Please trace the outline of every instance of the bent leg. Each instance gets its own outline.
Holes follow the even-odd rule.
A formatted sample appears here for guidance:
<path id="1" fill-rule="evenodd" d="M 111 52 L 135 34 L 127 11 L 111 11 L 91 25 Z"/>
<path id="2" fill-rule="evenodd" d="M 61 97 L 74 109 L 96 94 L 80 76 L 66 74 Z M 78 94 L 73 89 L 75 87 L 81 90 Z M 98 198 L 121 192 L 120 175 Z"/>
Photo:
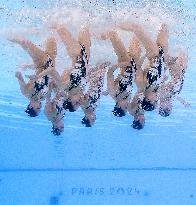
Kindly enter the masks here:
<path id="1" fill-rule="evenodd" d="M 78 42 L 85 46 L 86 51 L 87 53 L 88 59 L 89 61 L 90 55 L 91 40 L 91 36 L 89 30 L 89 29 L 90 28 L 86 27 L 80 31 L 79 34 L 78 38 Z"/>
<path id="2" fill-rule="evenodd" d="M 80 46 L 77 40 L 75 39 L 74 38 L 68 29 L 64 26 L 65 27 L 61 27 L 57 29 L 57 33 L 58 33 L 61 39 L 67 50 L 68 54 L 72 59 L 73 63 L 75 61 L 77 56 L 80 55 Z"/>
<path id="3" fill-rule="evenodd" d="M 102 39 L 104 40 L 106 39 L 110 39 L 111 42 L 113 47 L 114 51 L 116 54 L 118 58 L 118 63 L 124 62 L 128 62 L 129 61 L 129 57 L 128 57 L 126 49 L 123 43 L 119 37 L 116 31 L 112 31 L 105 35 L 102 35 Z"/>
<path id="4" fill-rule="evenodd" d="M 51 37 L 47 38 L 47 39 L 45 43 L 45 52 L 49 54 L 52 59 L 55 59 L 57 54 L 57 46 L 56 39 L 54 37 Z"/>
<path id="5" fill-rule="evenodd" d="M 136 24 L 126 23 L 120 25 L 120 28 L 127 31 L 132 31 L 142 43 L 146 50 L 146 55 L 149 60 L 151 60 L 155 58 L 158 54 L 159 52 L 158 47 L 155 42 L 151 39 L 150 34 L 146 31 L 140 26 Z"/>
<path id="6" fill-rule="evenodd" d="M 12 42 L 19 44 L 22 48 L 28 52 L 31 57 L 33 61 L 37 68 L 40 64 L 42 64 L 44 60 L 46 55 L 44 51 L 43 51 L 38 47 L 30 41 L 24 38 L 18 37 L 20 38 L 8 39 Z"/>
<path id="7" fill-rule="evenodd" d="M 128 51 L 129 56 L 134 59 L 137 65 L 140 63 L 141 52 L 142 52 L 141 46 L 140 42 L 136 36 L 135 35 L 130 43 L 130 45 Z"/>
<path id="8" fill-rule="evenodd" d="M 156 44 L 157 42 L 157 45 L 163 48 L 165 54 L 167 55 L 168 51 L 168 46 L 169 32 L 166 24 L 162 24 L 161 28 L 158 34 Z"/>

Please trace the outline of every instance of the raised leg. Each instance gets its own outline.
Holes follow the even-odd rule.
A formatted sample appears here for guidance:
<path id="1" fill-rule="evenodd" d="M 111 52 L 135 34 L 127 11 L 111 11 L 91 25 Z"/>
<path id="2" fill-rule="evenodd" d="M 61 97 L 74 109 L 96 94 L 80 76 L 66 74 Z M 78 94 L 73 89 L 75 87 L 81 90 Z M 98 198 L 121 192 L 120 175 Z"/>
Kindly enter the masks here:
<path id="1" fill-rule="evenodd" d="M 157 44 L 151 39 L 150 34 L 146 31 L 140 26 L 136 24 L 128 23 L 124 23 L 120 25 L 120 28 L 127 31 L 132 31 L 142 43 L 146 50 L 146 55 L 149 60 L 151 60 L 155 58 L 158 54 L 159 52 Z"/>
<path id="2" fill-rule="evenodd" d="M 88 59 L 90 58 L 90 54 L 91 40 L 91 36 L 89 30 L 89 29 L 90 28 L 86 27 L 80 31 L 79 34 L 78 38 L 78 42 L 84 45 L 87 53 Z"/>
<path id="3" fill-rule="evenodd" d="M 46 56 L 45 52 L 43 51 L 38 47 L 30 41 L 22 37 L 18 37 L 13 39 L 8 39 L 12 42 L 19 44 L 22 48 L 28 52 L 31 57 L 33 61 L 36 66 L 37 67 L 38 67 L 43 64 L 44 61 Z"/>
<path id="4" fill-rule="evenodd" d="M 62 26 L 64 27 L 59 27 L 57 30 L 57 32 L 59 35 L 67 50 L 68 54 L 72 59 L 73 63 L 75 62 L 77 56 L 80 55 L 80 46 L 77 40 L 75 39 L 67 28 L 66 26 Z"/>
<path id="5" fill-rule="evenodd" d="M 157 42 L 156 40 L 157 45 L 163 48 L 165 54 L 167 55 L 168 51 L 168 46 L 169 32 L 166 24 L 162 24 L 161 28 L 157 36 Z"/>
<path id="6" fill-rule="evenodd" d="M 116 54 L 118 58 L 118 62 L 120 63 L 123 62 L 127 62 L 129 61 L 129 57 L 128 57 L 126 49 L 123 43 L 119 37 L 116 31 L 112 31 L 107 34 L 102 36 L 102 39 L 110 39 L 111 42 L 114 49 L 114 51 Z"/>

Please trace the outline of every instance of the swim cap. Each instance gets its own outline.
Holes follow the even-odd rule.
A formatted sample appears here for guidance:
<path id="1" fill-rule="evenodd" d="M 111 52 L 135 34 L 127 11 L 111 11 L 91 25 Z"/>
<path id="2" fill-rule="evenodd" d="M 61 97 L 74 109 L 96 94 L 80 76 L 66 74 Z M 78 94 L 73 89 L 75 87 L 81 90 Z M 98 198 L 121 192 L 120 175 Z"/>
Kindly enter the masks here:
<path id="1" fill-rule="evenodd" d="M 65 102 L 64 100 L 63 107 L 65 110 L 69 110 L 69 112 L 75 112 L 76 111 L 73 106 L 72 102 L 68 100 L 66 100 Z"/>
<path id="2" fill-rule="evenodd" d="M 53 125 L 52 129 L 51 133 L 52 133 L 57 136 L 61 135 L 62 131 L 58 128 L 55 128 Z"/>
<path id="3" fill-rule="evenodd" d="M 171 110 L 168 108 L 161 108 L 160 106 L 159 110 L 159 114 L 163 117 L 167 117 L 171 114 Z"/>
<path id="4" fill-rule="evenodd" d="M 125 112 L 122 108 L 117 106 L 118 105 L 115 105 L 114 110 L 112 112 L 115 116 L 120 117 L 121 117 L 125 116 Z"/>
<path id="5" fill-rule="evenodd" d="M 87 127 L 92 127 L 90 123 L 90 120 L 85 117 L 81 120 L 82 124 L 83 124 Z"/>
<path id="6" fill-rule="evenodd" d="M 156 108 L 155 107 L 150 101 L 151 100 L 146 100 L 146 98 L 144 98 L 141 105 L 142 105 L 142 109 L 144 109 L 146 111 L 152 111 Z"/>
<path id="7" fill-rule="evenodd" d="M 134 120 L 132 126 L 134 129 L 139 129 L 137 130 L 143 129 L 144 125 L 138 120 Z"/>

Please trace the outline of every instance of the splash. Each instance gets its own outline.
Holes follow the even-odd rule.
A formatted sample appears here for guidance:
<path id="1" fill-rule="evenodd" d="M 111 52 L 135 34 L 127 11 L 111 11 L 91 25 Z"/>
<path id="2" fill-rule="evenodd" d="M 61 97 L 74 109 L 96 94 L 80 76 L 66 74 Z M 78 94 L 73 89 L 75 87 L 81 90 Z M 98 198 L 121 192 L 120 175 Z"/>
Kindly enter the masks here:
<path id="1" fill-rule="evenodd" d="M 93 32 L 98 34 L 113 28 L 121 22 L 129 21 L 141 24 L 151 33 L 153 38 L 155 38 L 162 23 L 167 23 L 170 30 L 170 45 L 171 49 L 176 50 L 185 48 L 189 50 L 196 45 L 195 35 L 196 33 L 196 13 L 194 9 L 196 9 L 196 3 L 188 3 L 187 1 L 179 0 L 167 1 L 169 0 L 159 0 L 153 1 L 147 0 L 143 1 L 139 0 L 134 1 L 124 0 L 112 0 L 104 1 L 90 0 L 86 1 L 82 0 L 77 1 L 57 0 L 53 1 L 51 0 L 17 1 L 13 9 L 13 3 L 9 0 L 1 4 L 0 14 L 3 24 L 0 30 L 0 35 L 7 36 L 8 34 L 17 35 L 17 34 L 35 36 L 39 35 L 40 38 L 45 39 L 47 35 L 55 34 L 51 31 L 50 27 L 56 23 L 61 24 L 67 24 L 69 28 L 76 36 L 81 26 L 88 24 Z M 109 44 L 95 40 L 92 53 L 96 61 L 104 60 L 106 53 L 105 51 L 111 53 L 112 51 Z M 118 32 L 127 45 L 130 38 L 130 35 L 122 31 Z M 109 60 L 114 58 L 110 55 Z M 99 57 L 95 56 L 98 52 Z"/>

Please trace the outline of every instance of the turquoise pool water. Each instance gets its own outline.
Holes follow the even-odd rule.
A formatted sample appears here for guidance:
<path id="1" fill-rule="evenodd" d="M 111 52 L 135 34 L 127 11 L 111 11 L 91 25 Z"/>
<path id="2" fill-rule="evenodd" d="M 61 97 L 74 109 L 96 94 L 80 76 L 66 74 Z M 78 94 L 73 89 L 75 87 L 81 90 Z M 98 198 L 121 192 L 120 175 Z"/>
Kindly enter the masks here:
<path id="1" fill-rule="evenodd" d="M 194 0 L 186 1 L 113 1 L 66 1 L 57 0 L 53 1 L 17 1 L 17 2 L 1 0 L 0 5 L 0 58 L 1 62 L 0 79 L 0 204 L 7 205 L 106 205 L 147 205 L 196 205 L 196 84 L 195 80 L 196 70 L 196 7 Z M 140 131 L 131 129 L 132 118 L 128 115 L 122 119 L 115 118 L 111 112 L 114 103 L 110 97 L 103 97 L 97 112 L 97 124 L 91 128 L 84 128 L 80 122 L 83 116 L 81 109 L 75 113 L 66 113 L 65 121 L 65 132 L 60 136 L 56 137 L 50 133 L 51 125 L 42 112 L 38 118 L 31 119 L 23 112 L 28 102 L 20 92 L 18 84 L 14 76 L 18 64 L 29 62 L 29 57 L 21 48 L 10 43 L 6 40 L 6 36 L 21 34 L 40 44 L 48 34 L 47 25 L 56 19 L 62 22 L 71 17 L 74 24 L 70 26 L 74 32 L 75 27 L 90 18 L 95 22 L 92 26 L 97 33 L 108 25 L 112 25 L 119 21 L 130 19 L 135 20 L 135 11 L 139 16 L 142 22 L 150 18 L 149 31 L 156 31 L 160 22 L 167 22 L 171 29 L 170 48 L 172 53 L 185 47 L 189 53 L 189 65 L 186 75 L 186 79 L 181 96 L 191 103 L 191 108 L 186 108 L 176 101 L 172 115 L 164 119 L 155 112 L 146 113 L 146 127 Z M 107 59 L 115 62 L 116 58 L 109 43 L 105 43 L 94 40 L 92 50 L 92 63 Z M 58 48 L 59 52 L 57 62 L 59 72 L 71 62 L 59 40 Z M 127 38 L 127 34 L 121 33 L 125 43 Z"/>

